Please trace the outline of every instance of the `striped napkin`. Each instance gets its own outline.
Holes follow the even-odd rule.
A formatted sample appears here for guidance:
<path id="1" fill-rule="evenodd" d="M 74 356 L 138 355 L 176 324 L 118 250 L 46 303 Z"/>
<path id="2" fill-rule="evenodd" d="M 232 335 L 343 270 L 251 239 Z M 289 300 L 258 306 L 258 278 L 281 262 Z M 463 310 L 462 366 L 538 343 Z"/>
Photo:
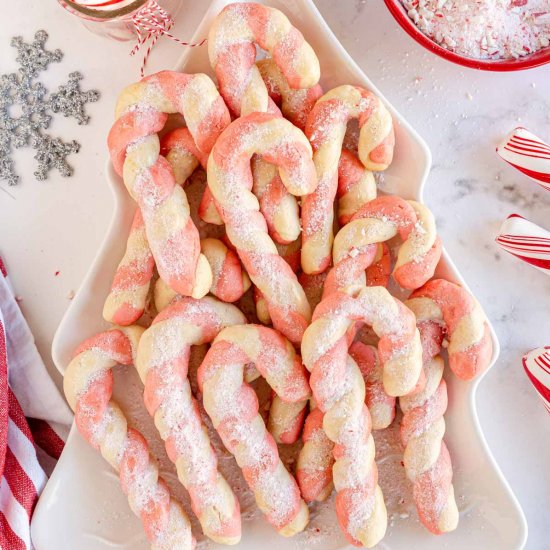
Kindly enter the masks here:
<path id="1" fill-rule="evenodd" d="M 0 549 L 5 550 L 31 550 L 30 523 L 34 507 L 52 469 L 61 453 L 72 417 L 66 404 L 49 376 L 35 345 L 33 337 L 17 303 L 3 262 L 0 257 L 0 482 Z"/>

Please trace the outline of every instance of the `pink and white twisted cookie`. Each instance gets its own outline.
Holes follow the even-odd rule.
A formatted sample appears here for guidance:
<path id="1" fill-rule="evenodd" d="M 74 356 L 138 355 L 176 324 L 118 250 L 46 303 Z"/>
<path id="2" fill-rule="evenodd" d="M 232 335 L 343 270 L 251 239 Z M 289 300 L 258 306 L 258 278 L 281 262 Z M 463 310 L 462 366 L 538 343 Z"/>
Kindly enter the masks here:
<path id="1" fill-rule="evenodd" d="M 307 412 L 309 399 L 305 399 L 294 403 L 290 403 L 283 400 L 275 393 L 272 397 L 272 401 L 269 409 L 268 430 L 278 444 L 293 444 L 299 440 Z"/>
<path id="2" fill-rule="evenodd" d="M 161 154 L 165 157 L 172 167 L 176 184 L 183 186 L 198 167 L 206 168 L 209 151 L 202 151 L 198 148 L 192 135 L 187 127 L 177 128 L 167 133 L 160 139 Z"/>
<path id="3" fill-rule="evenodd" d="M 342 149 L 338 166 L 338 183 L 336 195 L 338 199 L 338 222 L 342 226 L 348 223 L 359 209 L 377 196 L 377 186 L 372 171 L 365 168 L 365 167 L 355 154 L 348 150 Z"/>
<path id="4" fill-rule="evenodd" d="M 379 98 L 372 93 L 359 87 L 342 85 L 324 94 L 317 102 L 308 117 L 305 132 L 312 145 L 314 152 L 313 156 L 319 183 L 315 192 L 304 198 L 302 204 L 303 245 L 302 254 L 302 269 L 309 274 L 320 273 L 328 268 L 330 264 L 333 235 L 333 207 L 338 185 L 338 166 L 348 122 L 352 119 L 359 119 L 360 133 L 358 148 L 359 158 L 367 170 L 384 170 L 391 163 L 394 144 L 394 133 L 391 115 Z"/>
<path id="5" fill-rule="evenodd" d="M 334 443 L 328 437 L 323 428 L 323 422 L 324 414 L 318 407 L 314 407 L 306 418 L 302 436 L 303 446 L 299 454 L 297 462 L 296 477 L 298 481 L 303 498 L 308 502 L 317 501 L 321 502 L 327 499 L 330 495 L 334 486 L 332 470 L 334 463 Z"/>
<path id="6" fill-rule="evenodd" d="M 195 543 L 189 521 L 181 505 L 172 497 L 164 480 L 160 478 L 156 461 L 151 457 L 147 443 L 142 435 L 136 430 L 128 427 L 126 418 L 119 406 L 112 400 L 113 380 L 112 368 L 119 364 L 130 365 L 135 362 L 138 344 L 143 331 L 141 327 L 132 326 L 111 329 L 85 340 L 77 349 L 67 368 L 64 379 L 64 391 L 69 404 L 75 413 L 75 422 L 81 434 L 107 461 L 118 472 L 122 488 L 127 495 L 131 509 L 140 518 L 151 547 L 155 550 L 194 549 Z"/>
<path id="7" fill-rule="evenodd" d="M 355 362 L 348 354 L 350 334 L 358 321 L 371 325 L 380 338 L 378 349 L 383 368 L 383 382 L 387 393 L 394 396 L 406 394 L 416 387 L 422 365 L 422 353 L 419 335 L 413 313 L 383 287 L 364 287 L 352 295 L 336 290 L 324 298 L 315 310 L 311 324 L 303 335 L 302 354 L 304 363 L 311 373 L 310 382 L 318 408 L 324 413 L 323 426 L 328 437 L 335 443 L 333 476 L 337 494 L 336 505 L 339 522 L 347 538 L 353 543 L 371 547 L 381 540 L 386 530 L 386 512 L 381 491 L 377 484 L 377 471 L 374 459 L 374 442 L 372 438 L 370 416 L 365 403 L 365 385 L 360 371 Z"/>
<path id="8" fill-rule="evenodd" d="M 235 457 L 249 486 L 253 490 L 257 504 L 271 524 L 284 536 L 291 536 L 303 530 L 308 523 L 309 515 L 307 506 L 301 498 L 297 483 L 280 460 L 276 444 L 258 411 L 258 400 L 254 391 L 245 380 L 245 367 L 251 363 L 283 400 L 292 403 L 308 400 L 311 392 L 308 382 L 307 374 L 291 343 L 274 330 L 258 325 L 244 325 L 226 328 L 216 338 L 206 355 L 198 371 L 199 386 L 203 394 L 204 406 L 224 444 Z M 249 380 L 257 375 L 249 375 Z"/>
<path id="9" fill-rule="evenodd" d="M 125 326 L 130 325 L 139 319 L 144 311 L 154 270 L 154 260 L 147 240 L 143 218 L 139 207 L 135 214 L 128 239 L 125 253 L 117 268 L 109 294 L 106 299 L 103 310 L 103 316 L 105 320 L 111 323 Z"/>
<path id="10" fill-rule="evenodd" d="M 445 431 L 445 421 L 443 416 L 447 408 L 447 386 L 443 377 L 444 363 L 439 354 L 443 337 L 443 326 L 424 324 L 419 325 L 423 347 L 423 368 L 425 376 L 425 385 L 421 390 L 410 395 L 399 398 L 403 416 L 401 423 L 401 437 L 404 447 L 404 464 L 407 476 L 413 484 L 413 496 L 421 521 L 431 533 L 440 534 L 456 529 L 459 517 L 452 482 L 453 471 L 450 456 L 443 438 Z"/>
<path id="11" fill-rule="evenodd" d="M 240 540 L 241 528 L 239 503 L 227 482 L 217 469 L 217 458 L 201 419 L 198 404 L 192 394 L 187 374 L 191 346 L 210 342 L 227 326 L 246 323 L 246 317 L 234 306 L 220 302 L 214 298 L 206 297 L 199 300 L 182 296 L 172 303 L 157 316 L 141 338 L 137 356 L 136 367 L 145 386 L 144 399 L 147 410 L 154 417 L 155 425 L 165 443 L 167 454 L 176 467 L 178 478 L 189 493 L 193 510 L 197 516 L 206 536 L 222 544 L 235 544 Z"/>
<path id="12" fill-rule="evenodd" d="M 243 268 L 236 253 L 229 249 L 220 239 L 210 238 L 201 239 L 201 251 L 208 261 L 212 272 L 212 280 L 210 288 L 210 293 L 224 302 L 237 302 L 251 286 L 250 280 Z M 154 293 L 155 306 L 158 312 L 162 311 L 178 294 L 171 289 L 160 277 L 155 284 Z"/>
<path id="13" fill-rule="evenodd" d="M 277 244 L 288 244 L 294 242 L 299 236 L 301 232 L 301 225 L 298 205 L 295 197 L 289 193 L 280 178 L 277 167 L 264 161 L 255 155 L 251 162 L 253 181 L 252 191 L 259 201 L 259 208 L 266 221 L 269 234 Z M 199 215 L 204 222 L 222 226 L 223 220 L 219 213 L 210 189 L 206 187 L 199 208 Z"/>
<path id="14" fill-rule="evenodd" d="M 211 65 L 215 70 L 221 94 L 233 115 L 240 116 L 256 112 L 265 112 L 277 109 L 269 98 L 267 89 L 256 65 L 256 44 L 269 53 L 282 72 L 288 85 L 293 89 L 313 87 L 318 82 L 320 75 L 320 66 L 314 51 L 301 34 L 281 11 L 256 3 L 233 3 L 225 7 L 213 22 L 208 35 L 208 51 Z"/>
<path id="15" fill-rule="evenodd" d="M 365 344 L 360 341 L 356 341 L 350 346 L 349 353 L 356 363 L 362 374 L 365 384 L 365 402 L 368 408 L 371 418 L 373 430 L 381 430 L 386 428 L 391 425 L 395 417 L 395 412 L 396 398 L 387 394 L 384 388 L 383 381 L 383 368 L 376 347 Z"/>
<path id="16" fill-rule="evenodd" d="M 433 216 L 427 208 L 414 201 L 408 201 L 396 196 L 380 196 L 364 205 L 353 217 L 351 221 L 340 230 L 334 239 L 333 254 L 334 268 L 330 271 L 325 284 L 325 294 L 335 288 L 341 289 L 354 285 L 360 288 L 365 284 L 365 269 L 371 265 L 375 257 L 374 244 L 385 242 L 399 234 L 403 242 L 399 250 L 393 276 L 397 283 L 404 288 L 417 288 L 432 277 L 441 255 L 441 241 L 436 233 Z"/>
<path id="17" fill-rule="evenodd" d="M 317 84 L 307 88 L 294 88 L 290 86 L 284 74 L 275 61 L 271 57 L 257 61 L 256 65 L 261 75 L 268 92 L 270 98 L 279 106 L 284 117 L 289 120 L 296 126 L 302 130 L 305 129 L 306 121 L 308 116 L 316 102 L 323 94 L 321 86 Z"/>
<path id="18" fill-rule="evenodd" d="M 426 323 L 434 323 L 444 326 L 449 344 L 447 349 L 449 358 L 449 364 L 455 375 L 464 380 L 471 380 L 487 368 L 491 360 L 493 348 L 489 327 L 484 312 L 475 298 L 466 290 L 454 283 L 441 279 L 434 279 L 412 293 L 406 303 L 407 307 L 413 311 L 417 319 L 419 327 Z"/>
<path id="19" fill-rule="evenodd" d="M 266 299 L 273 325 L 294 343 L 300 343 L 303 332 L 310 321 L 311 311 L 303 290 L 290 266 L 278 253 L 276 246 L 268 234 L 265 220 L 259 211 L 258 199 L 252 193 L 252 177 L 250 162 L 253 155 L 257 154 L 278 167 L 281 178 L 289 192 L 296 196 L 302 196 L 313 191 L 317 183 L 309 143 L 302 132 L 285 119 L 268 113 L 254 113 L 235 120 L 222 134 L 216 143 L 208 160 L 208 184 L 217 203 L 226 227 L 227 236 L 236 248 L 248 275 Z"/>
<path id="20" fill-rule="evenodd" d="M 155 264 L 147 238 L 143 216 L 139 207 L 136 211 L 127 244 L 126 252 L 119 265 L 115 274 L 111 289 L 104 306 L 103 315 L 106 320 L 112 323 L 126 326 L 132 324 L 140 318 L 144 311 Z M 198 150 L 188 128 L 179 128 L 164 135 L 161 141 L 161 154 L 166 157 L 174 172 L 175 181 L 179 185 L 184 185 L 193 172 L 200 164 L 206 168 L 207 155 Z M 208 279 L 208 273 L 204 273 L 203 281 L 205 286 Z"/>
<path id="21" fill-rule="evenodd" d="M 144 218 L 147 236 L 160 275 L 177 293 L 199 297 L 206 293 L 210 285 L 203 282 L 208 277 L 209 267 L 205 258 L 200 255 L 199 234 L 190 216 L 189 207 L 185 193 L 176 183 L 174 173 L 168 161 L 160 155 L 160 145 L 158 133 L 163 127 L 169 113 L 182 113 L 199 150 L 208 154 L 221 131 L 230 123 L 230 115 L 213 82 L 204 74 L 189 75 L 170 71 L 164 71 L 147 77 L 125 89 L 119 97 L 116 110 L 116 121 L 109 134 L 108 142 L 111 158 L 115 171 L 122 177 L 130 194 L 138 203 Z"/>

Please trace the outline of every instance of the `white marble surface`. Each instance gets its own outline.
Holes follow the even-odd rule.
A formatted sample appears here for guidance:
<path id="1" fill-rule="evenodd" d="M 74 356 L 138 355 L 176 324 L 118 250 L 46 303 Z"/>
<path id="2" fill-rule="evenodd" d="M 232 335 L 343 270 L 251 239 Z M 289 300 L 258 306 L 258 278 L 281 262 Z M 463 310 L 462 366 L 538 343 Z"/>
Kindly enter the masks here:
<path id="1" fill-rule="evenodd" d="M 550 343 L 550 278 L 500 251 L 493 242 L 500 223 L 509 213 L 516 212 L 549 229 L 550 194 L 504 164 L 494 153 L 494 145 L 512 126 L 522 124 L 550 140 L 550 66 L 511 75 L 464 70 L 425 52 L 400 30 L 380 0 L 317 0 L 318 7 L 346 49 L 388 98 L 428 142 L 435 160 L 424 197 L 436 216 L 445 245 L 496 326 L 502 348 L 501 358 L 482 383 L 477 396 L 480 421 L 492 451 L 522 505 L 529 524 L 528 550 L 548 548 L 546 506 L 550 500 L 547 463 L 550 457 L 549 419 L 521 369 L 520 358 L 526 350 Z M 103 99 L 88 108 L 93 120 L 89 126 L 78 126 L 70 120 L 58 119 L 51 130 L 66 139 L 78 139 L 83 145 L 81 152 L 71 158 L 76 176 L 64 180 L 55 173 L 45 182 L 34 182 L 31 150 L 18 151 L 16 158 L 22 184 L 12 189 L 0 181 L 0 248 L 43 357 L 51 364 L 49 349 L 55 329 L 69 303 L 68 294 L 77 290 L 103 237 L 112 212 L 112 201 L 104 177 L 106 154 L 105 142 L 117 93 L 127 83 L 137 79 L 140 60 L 128 58 L 129 44 L 113 43 L 89 33 L 51 1 L 21 0 L 0 6 L 0 70 L 5 73 L 15 68 L 9 37 L 23 33 L 28 40 L 38 28 L 46 28 L 50 34 L 50 48 L 61 47 L 66 53 L 63 63 L 52 66 L 43 79 L 51 89 L 73 70 L 80 69 L 85 75 L 84 88 L 99 88 Z M 209 3 L 188 0 L 175 28 L 177 36 L 189 37 Z M 152 54 L 150 70 L 171 67 L 181 52 L 178 47 L 165 41 Z"/>

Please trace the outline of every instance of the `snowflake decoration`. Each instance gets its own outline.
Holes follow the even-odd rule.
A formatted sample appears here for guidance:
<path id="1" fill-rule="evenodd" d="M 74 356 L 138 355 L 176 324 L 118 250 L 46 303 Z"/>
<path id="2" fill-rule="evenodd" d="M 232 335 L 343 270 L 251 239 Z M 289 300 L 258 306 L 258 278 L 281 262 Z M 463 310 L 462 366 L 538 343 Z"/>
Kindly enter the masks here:
<path id="1" fill-rule="evenodd" d="M 77 119 L 79 125 L 88 123 L 90 117 L 85 114 L 84 108 L 86 103 L 91 102 L 95 102 L 99 100 L 99 92 L 95 90 L 87 91 L 83 92 L 80 88 L 79 81 L 83 79 L 82 73 L 77 72 L 69 73 L 69 81 L 64 85 L 60 86 L 57 92 L 51 95 L 50 104 L 52 111 L 56 113 L 61 112 L 66 118 L 71 116 Z"/>
<path id="2" fill-rule="evenodd" d="M 40 136 L 36 147 L 37 151 L 35 158 L 39 162 L 38 169 L 34 174 L 38 181 L 46 179 L 48 173 L 51 168 L 57 168 L 63 177 L 67 177 L 72 175 L 73 171 L 72 167 L 67 163 L 65 159 L 69 154 L 78 152 L 80 148 L 80 144 L 74 140 L 69 143 L 64 143 L 61 139 L 48 136 Z"/>
<path id="3" fill-rule="evenodd" d="M 48 36 L 45 31 L 41 30 L 35 33 L 33 42 L 25 43 L 22 37 L 12 38 L 12 45 L 17 51 L 18 72 L 0 76 L 0 180 L 6 180 L 10 186 L 17 184 L 18 180 L 13 161 L 10 157 L 13 148 L 30 147 L 36 149 L 35 159 L 39 162 L 35 177 L 40 180 L 46 179 L 48 172 L 53 168 L 57 168 L 62 176 L 71 176 L 72 170 L 66 160 L 69 154 L 78 152 L 80 145 L 76 142 L 65 143 L 60 139 L 43 133 L 49 128 L 52 118 L 52 113 L 60 113 L 67 117 L 74 117 L 79 124 L 88 124 L 89 118 L 84 111 L 86 103 L 98 101 L 99 91 L 81 91 L 80 82 L 83 78 L 79 72 L 70 73 L 68 82 L 60 86 L 56 92 L 48 96 L 48 91 L 41 82 L 35 80 L 40 73 L 48 68 L 50 63 L 61 61 L 63 54 L 60 50 L 48 51 L 45 46 Z"/>
<path id="4" fill-rule="evenodd" d="M 43 30 L 39 30 L 35 34 L 33 42 L 29 44 L 25 43 L 22 37 L 18 36 L 13 38 L 11 44 L 18 52 L 16 59 L 20 66 L 20 73 L 29 77 L 33 77 L 37 76 L 39 72 L 46 70 L 48 66 L 51 62 L 60 62 L 63 56 L 61 50 L 57 49 L 52 52 L 46 50 L 45 46 L 48 36 L 47 32 Z"/>

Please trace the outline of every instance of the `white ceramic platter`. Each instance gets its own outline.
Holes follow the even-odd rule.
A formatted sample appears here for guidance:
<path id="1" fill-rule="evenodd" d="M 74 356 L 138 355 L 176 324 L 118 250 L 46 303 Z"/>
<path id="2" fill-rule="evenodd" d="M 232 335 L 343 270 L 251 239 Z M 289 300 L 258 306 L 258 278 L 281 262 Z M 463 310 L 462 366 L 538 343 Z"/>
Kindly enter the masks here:
<path id="1" fill-rule="evenodd" d="M 399 470 L 400 450 L 382 438 L 377 438 L 381 483 L 387 499 L 391 518 L 387 536 L 378 548 L 418 550 L 473 548 L 487 550 L 509 550 L 523 548 L 527 535 L 527 526 L 521 509 L 490 453 L 480 429 L 475 406 L 476 389 L 482 378 L 468 385 L 448 376 L 449 394 L 446 441 L 453 459 L 455 492 L 461 513 L 459 529 L 440 538 L 429 534 L 418 522 L 403 471 Z M 148 548 L 139 520 L 132 514 L 115 475 L 107 464 L 80 436 L 73 425 L 65 450 L 37 506 L 32 525 L 32 536 L 36 550 L 106 550 L 111 549 L 144 550 Z M 107 327 L 101 315 L 104 298 L 108 293 L 114 271 L 124 249 L 135 207 L 120 180 L 109 167 L 110 181 L 115 199 L 115 213 L 104 242 L 87 276 L 60 325 L 53 343 L 53 358 L 59 370 L 63 372 L 76 346 L 85 338 Z M 321 62 L 323 88 L 327 89 L 343 83 L 358 84 L 380 93 L 340 45 L 311 0 L 264 0 L 265 4 L 281 9 L 303 33 L 316 52 Z M 254 505 L 239 476 L 228 473 L 230 479 L 236 486 L 243 510 L 243 537 L 238 549 L 254 550 L 260 548 L 329 550 L 348 547 L 337 527 L 330 503 L 314 510 L 308 531 L 292 539 L 279 538 L 254 509 Z M 424 142 L 390 105 L 396 125 L 396 152 L 393 164 L 384 176 L 383 190 L 422 201 L 423 186 L 431 164 L 431 155 Z M 150 438 L 154 454 L 159 457 L 162 473 L 179 497 L 185 500 L 184 491 L 178 484 L 155 430 L 141 403 L 141 384 L 134 370 L 117 368 L 115 398 L 120 402 L 132 423 Z M 177 68 L 182 71 L 211 73 L 206 47 L 187 49 Z M 213 18 L 230 0 L 214 0 L 192 40 L 197 41 L 206 37 Z M 449 257 L 445 253 L 438 269 L 440 276 L 465 284 Z M 220 450 L 222 469 L 234 470 L 233 460 Z M 500 346 L 491 328 L 494 350 L 491 365 L 497 361 Z M 221 548 L 214 544 L 203 542 L 208 548 Z"/>

